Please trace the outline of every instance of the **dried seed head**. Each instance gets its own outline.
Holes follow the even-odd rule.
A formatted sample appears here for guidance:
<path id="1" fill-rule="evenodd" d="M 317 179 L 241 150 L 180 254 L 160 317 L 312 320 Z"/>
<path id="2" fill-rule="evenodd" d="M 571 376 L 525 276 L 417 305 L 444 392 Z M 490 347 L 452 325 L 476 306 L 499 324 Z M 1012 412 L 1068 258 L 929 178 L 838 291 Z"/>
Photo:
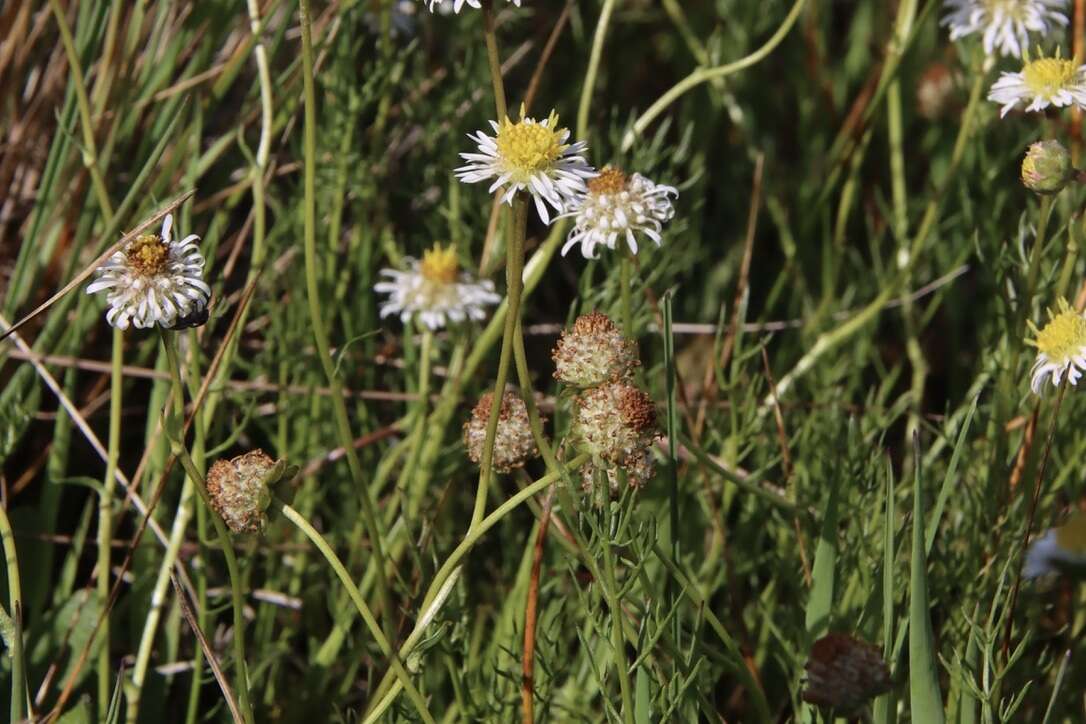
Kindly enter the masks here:
<path id="1" fill-rule="evenodd" d="M 576 433 L 586 451 L 595 457 L 613 464 L 624 465 L 633 457 L 644 453 L 656 435 L 654 403 L 647 394 L 627 382 L 611 382 L 585 392 L 578 397 L 575 424 Z"/>
<path id="2" fill-rule="evenodd" d="M 234 533 L 260 533 L 268 522 L 265 511 L 270 503 L 269 487 L 279 480 L 285 466 L 258 449 L 229 460 L 217 460 L 207 473 L 207 491 L 214 509 Z"/>
<path id="3" fill-rule="evenodd" d="M 604 470 L 607 477 L 610 496 L 615 497 L 621 495 L 623 482 L 621 473 L 625 473 L 625 485 L 631 488 L 642 489 L 655 474 L 655 465 L 651 452 L 647 449 L 642 452 L 633 455 L 617 465 L 605 465 Z M 583 492 L 590 493 L 595 486 L 596 466 L 590 462 L 581 467 L 582 484 Z"/>
<path id="4" fill-rule="evenodd" d="M 892 684 L 889 671 L 878 648 L 866 642 L 845 634 L 831 633 L 814 642 L 805 670 L 807 677 L 806 686 L 802 694 L 803 700 L 816 706 L 831 707 L 843 716 L 852 717 L 858 716 L 870 700 L 890 690 Z"/>
<path id="5" fill-rule="evenodd" d="M 1046 140 L 1031 144 L 1021 166 L 1021 181 L 1026 188 L 1038 194 L 1056 194 L 1066 186 L 1074 170 L 1068 150 L 1058 140 Z"/>
<path id="6" fill-rule="evenodd" d="M 639 364 L 636 344 L 625 337 L 608 316 L 594 311 L 577 318 L 570 329 L 563 331 L 552 354 L 556 367 L 554 377 L 567 384 L 579 387 L 592 387 L 628 377 L 632 369 Z"/>
<path id="7" fill-rule="evenodd" d="M 494 442 L 493 459 L 493 470 L 504 474 L 515 468 L 522 467 L 526 462 L 539 454 L 532 435 L 526 405 L 516 393 L 507 390 L 503 396 Z M 463 425 L 463 440 L 470 459 L 478 465 L 482 459 L 487 425 L 493 400 L 493 393 L 489 392 L 482 396 L 473 410 L 471 418 Z"/>

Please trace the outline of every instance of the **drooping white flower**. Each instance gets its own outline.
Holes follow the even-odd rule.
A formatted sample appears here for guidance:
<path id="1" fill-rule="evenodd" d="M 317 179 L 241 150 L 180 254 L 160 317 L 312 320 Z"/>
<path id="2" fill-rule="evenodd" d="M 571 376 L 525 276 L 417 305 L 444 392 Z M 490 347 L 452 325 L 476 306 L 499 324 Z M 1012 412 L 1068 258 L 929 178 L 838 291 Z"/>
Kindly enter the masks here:
<path id="1" fill-rule="evenodd" d="M 1037 59 L 1026 64 L 1020 72 L 1014 73 L 1003 72 L 990 91 L 988 99 L 1001 104 L 1001 117 L 1005 116 L 1009 111 L 1020 103 L 1026 103 L 1025 111 L 1040 111 L 1051 105 L 1058 107 L 1073 105 L 1086 109 L 1086 65 L 1078 65 L 1076 61 L 1057 57 Z"/>
<path id="2" fill-rule="evenodd" d="M 1046 381 L 1051 377 L 1052 384 L 1058 387 L 1066 374 L 1068 384 L 1075 385 L 1086 368 L 1086 318 L 1072 308 L 1065 299 L 1059 299 L 1057 311 L 1049 310 L 1050 320 L 1040 331 L 1030 322 L 1035 339 L 1026 341 L 1039 351 L 1031 372 L 1031 388 L 1034 393 L 1040 394 Z"/>
<path id="3" fill-rule="evenodd" d="M 1067 0 L 946 0 L 947 15 L 939 23 L 950 28 L 950 39 L 954 40 L 976 33 L 982 34 L 982 41 L 985 53 L 990 56 L 997 50 L 1004 56 L 1022 57 L 1030 43 L 1030 32 L 1044 38 L 1056 27 L 1065 27 L 1069 22 L 1066 14 Z"/>
<path id="4" fill-rule="evenodd" d="M 583 154 L 587 147 L 584 142 L 566 143 L 570 135 L 569 130 L 558 126 L 558 115 L 552 111 L 549 117 L 541 121 L 525 117 L 521 109 L 522 120 L 515 123 L 507 118 L 498 123 L 490 122 L 496 136 L 489 136 L 481 131 L 469 136 L 478 146 L 478 153 L 460 153 L 461 157 L 469 163 L 454 170 L 457 177 L 466 184 L 495 179 L 489 189 L 491 193 L 504 188 L 502 202 L 511 203 L 516 192 L 525 191 L 531 195 L 541 219 L 548 224 L 551 220 L 547 204 L 560 214 L 564 209 L 566 202 L 585 190 L 585 180 L 598 174 L 587 162 Z"/>
<path id="5" fill-rule="evenodd" d="M 587 182 L 586 191 L 576 196 L 567 206 L 567 211 L 557 218 L 575 217 L 576 221 L 561 252 L 563 256 L 579 242 L 584 258 L 595 258 L 595 246 L 602 245 L 614 250 L 620 238 L 625 240 L 631 252 L 636 254 L 638 249 L 637 234 L 643 234 L 660 246 L 662 225 L 673 217 L 674 211 L 670 196 L 677 197 L 678 192 L 673 186 L 659 185 L 636 173 L 629 177 L 614 167 L 605 167 L 599 175 Z"/>
<path id="6" fill-rule="evenodd" d="M 86 290 L 89 294 L 105 291 L 108 304 L 107 320 L 114 328 L 127 329 L 130 324 L 138 328 L 147 328 L 157 325 L 168 329 L 182 319 L 205 310 L 211 291 L 202 278 L 205 261 L 196 243 L 200 238 L 194 234 L 176 242 L 171 238 L 173 215 L 166 215 L 159 235 L 149 234 L 141 235 L 116 252 L 96 270 L 98 277 Z"/>
<path id="7" fill-rule="evenodd" d="M 465 4 L 476 9 L 482 9 L 479 0 L 426 0 L 431 14 L 436 8 L 443 13 L 448 13 L 450 7 L 453 13 L 458 14 Z M 520 8 L 520 0 L 507 0 L 513 3 Z"/>
<path id="8" fill-rule="evenodd" d="M 389 293 L 389 298 L 380 307 L 380 317 L 398 314 L 404 323 L 416 315 L 423 324 L 431 330 L 441 329 L 450 322 L 460 322 L 468 319 L 481 320 L 486 318 L 486 306 L 497 304 L 501 298 L 494 290 L 494 284 L 488 280 L 477 281 L 469 274 L 460 272 L 455 250 L 451 246 L 444 248 L 440 245 L 436 245 L 424 253 L 422 262 L 408 257 L 409 270 L 382 269 L 380 273 L 390 279 L 376 284 L 373 289 L 379 293 Z"/>

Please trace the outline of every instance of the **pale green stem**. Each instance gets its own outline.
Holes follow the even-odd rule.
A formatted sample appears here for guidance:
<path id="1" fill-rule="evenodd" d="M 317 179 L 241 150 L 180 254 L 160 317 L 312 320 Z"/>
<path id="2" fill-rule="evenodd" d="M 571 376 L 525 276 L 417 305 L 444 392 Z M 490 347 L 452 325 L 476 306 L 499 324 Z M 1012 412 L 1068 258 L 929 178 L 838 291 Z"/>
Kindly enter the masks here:
<path id="1" fill-rule="evenodd" d="M 734 62 L 712 68 L 701 68 L 694 71 L 666 92 L 641 115 L 623 138 L 622 152 L 628 151 L 638 136 L 675 101 L 688 91 L 701 84 L 717 78 L 722 78 L 756 64 L 769 55 L 784 38 L 798 18 L 807 0 L 795 0 L 794 5 L 778 30 L 762 47 L 745 57 Z"/>
<path id="2" fill-rule="evenodd" d="M 244 632 L 243 597 L 240 572 L 228 530 L 222 519 L 211 507 L 203 475 L 196 467 L 179 435 L 184 417 L 184 393 L 174 333 L 160 328 L 160 333 L 167 357 L 171 380 L 174 422 L 163 425 L 170 438 L 172 451 L 184 469 L 208 511 L 220 542 L 227 566 L 231 589 L 234 628 L 233 635 L 236 680 L 235 684 L 238 694 L 238 703 L 246 724 L 253 724 L 254 720 L 251 705 L 245 654 Z"/>
<path id="3" fill-rule="evenodd" d="M 622 628 L 622 618 L 623 614 L 619 597 L 611 540 L 606 536 L 601 542 L 604 561 L 604 571 L 606 578 L 604 589 L 612 625 L 612 637 L 611 644 L 613 661 L 619 683 L 623 709 L 622 714 L 626 724 L 631 724 L 635 721 L 632 688 L 625 653 L 625 639 Z M 606 534 L 610 534 L 611 525 L 608 519 Z M 605 478 L 602 483 L 605 491 L 609 484 Z M 605 476 L 597 467 L 598 474 Z M 607 509 L 612 510 L 608 504 Z"/>
<path id="4" fill-rule="evenodd" d="M 409 698 L 424 721 L 433 724 L 434 720 L 427 707 L 425 700 L 413 683 L 401 660 L 392 649 L 361 593 L 343 564 L 324 538 L 308 522 L 304 517 L 289 505 L 274 498 L 273 503 L 285 517 L 304 533 L 318 549 L 337 575 L 374 638 L 383 655 L 389 657 L 392 671 L 396 676 L 401 685 L 405 687 Z"/>
<path id="5" fill-rule="evenodd" d="M 494 15 L 492 5 L 492 0 L 483 0 L 484 31 L 488 62 L 492 83 L 498 122 L 500 123 L 508 117 L 508 113 L 501 68 L 501 64 L 494 23 Z"/>
<path id="6" fill-rule="evenodd" d="M 579 103 L 575 138 L 582 141 L 586 138 L 589 112 L 593 90 L 598 73 L 603 46 L 615 4 L 615 0 L 605 0 L 596 27 L 593 42 L 583 84 Z"/>
<path id="7" fill-rule="evenodd" d="M 105 476 L 103 480 L 100 500 L 97 537 L 98 553 L 97 566 L 98 570 L 97 591 L 100 602 L 108 601 L 110 593 L 111 547 L 113 524 L 113 490 L 119 451 L 122 398 L 123 330 L 112 328 L 111 381 L 107 461 Z M 99 720 L 103 720 L 107 714 L 111 694 L 110 629 L 108 610 L 103 616 L 100 628 L 102 642 L 97 661 L 98 700 L 97 707 Z"/>
<path id="8" fill-rule="evenodd" d="M 376 567 L 378 595 L 382 604 L 387 634 L 391 634 L 393 606 L 387 576 L 384 570 L 384 545 L 376 513 L 376 506 L 370 496 L 354 444 L 347 413 L 346 405 L 334 367 L 320 303 L 318 282 L 316 274 L 316 251 L 315 230 L 316 218 L 315 187 L 316 155 L 316 95 L 314 86 L 311 23 L 308 0 L 299 0 L 302 34 L 304 109 L 304 248 L 307 295 L 311 324 L 319 357 L 332 393 L 330 397 L 340 443 L 344 449 L 353 482 L 359 493 L 362 519 L 372 546 L 371 565 Z"/>
<path id="9" fill-rule="evenodd" d="M 472 527 L 461 542 L 441 565 L 429 587 L 420 608 L 424 613 L 399 651 L 400 660 L 406 660 L 429 624 L 438 613 L 437 606 L 432 606 L 447 583 L 457 570 L 461 561 L 486 532 L 523 503 L 559 480 L 561 473 L 549 473 L 523 489 L 499 506 L 476 526 Z M 367 713 L 366 722 L 376 721 L 387 707 L 391 704 L 400 688 L 397 681 L 388 695 L 384 694 L 391 682 L 390 674 L 386 674 L 376 691 L 374 699 L 378 703 L 374 709 Z M 590 457 L 586 454 L 581 454 L 563 465 L 567 471 L 574 471 L 586 463 Z"/>
<path id="10" fill-rule="evenodd" d="M 63 11 L 58 0 L 50 0 L 50 5 L 55 16 L 67 59 L 76 97 L 78 111 L 80 116 L 83 139 L 82 160 L 90 175 L 93 189 L 100 207 L 104 214 L 107 226 L 112 219 L 114 212 L 98 164 L 98 155 L 93 126 L 89 99 L 77 51 Z"/>
<path id="11" fill-rule="evenodd" d="M 522 276 L 528 205 L 523 193 L 518 193 L 514 198 L 514 227 L 506 257 L 506 272 L 508 311 L 506 315 L 498 368 L 484 443 L 474 509 L 469 530 L 475 528 L 484 517 L 488 490 L 493 473 L 493 459 L 494 443 L 502 398 L 504 393 L 514 346 L 514 338 L 520 317 L 520 304 L 523 285 Z"/>
<path id="12" fill-rule="evenodd" d="M 620 292 L 623 332 L 629 339 L 634 337 L 633 327 L 632 298 L 631 288 L 632 282 L 632 262 L 628 255 L 624 253 L 621 257 L 620 266 L 620 282 L 621 288 Z"/>
<path id="13" fill-rule="evenodd" d="M 261 39 L 263 29 L 258 0 L 247 0 L 251 31 L 256 41 L 253 51 L 257 66 L 261 101 L 261 132 L 257 150 L 251 170 L 254 221 L 253 230 L 253 245 L 249 275 L 250 281 L 258 271 L 264 259 L 264 244 L 266 233 L 266 220 L 264 175 L 266 170 L 270 153 L 271 138 L 274 122 L 271 82 L 266 49 Z"/>
<path id="14" fill-rule="evenodd" d="M 534 392 L 525 350 L 521 323 L 518 321 L 514 339 L 515 346 L 514 350 L 515 362 L 523 401 L 527 409 L 530 428 L 536 445 L 544 459 L 548 472 L 553 473 L 560 472 L 561 468 L 549 443 L 543 431 L 543 423 L 535 403 Z"/>
<path id="15" fill-rule="evenodd" d="M 27 699 L 26 672 L 23 645 L 23 615 L 20 577 L 14 536 L 6 509 L 0 504 L 0 538 L 2 542 L 6 566 L 11 626 L 11 689 L 10 714 L 12 723 L 25 719 Z"/>
<path id="16" fill-rule="evenodd" d="M 404 484 L 411 489 L 405 491 L 408 496 L 407 510 L 410 517 L 416 517 L 424 493 L 417 485 L 415 473 L 427 427 L 428 416 L 432 345 L 433 333 L 427 326 L 423 332 L 420 347 L 418 398 L 414 411 L 415 418 L 410 443 L 409 457 L 404 469 Z M 425 478 L 419 475 L 419 482 Z"/>

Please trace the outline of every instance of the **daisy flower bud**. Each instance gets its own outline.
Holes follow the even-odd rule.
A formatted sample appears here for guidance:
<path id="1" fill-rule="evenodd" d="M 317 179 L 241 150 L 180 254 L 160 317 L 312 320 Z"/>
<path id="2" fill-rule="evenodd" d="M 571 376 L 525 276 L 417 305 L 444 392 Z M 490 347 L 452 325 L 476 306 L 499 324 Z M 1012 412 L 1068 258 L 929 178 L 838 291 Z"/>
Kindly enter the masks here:
<path id="1" fill-rule="evenodd" d="M 503 395 L 494 442 L 493 457 L 493 469 L 500 473 L 507 473 L 516 468 L 522 467 L 527 461 L 539 455 L 532 434 L 526 406 L 520 396 L 508 389 Z M 471 461 L 479 465 L 482 459 L 487 426 L 493 401 L 493 392 L 488 392 L 481 397 L 473 410 L 470 419 L 463 425 L 463 440 Z"/>
<path id="2" fill-rule="evenodd" d="M 1064 188 L 1070 179 L 1073 172 L 1070 154 L 1058 140 L 1047 140 L 1031 144 L 1021 166 L 1021 179 L 1026 188 L 1038 194 L 1056 194 Z"/>
<path id="3" fill-rule="evenodd" d="M 1025 64 L 1021 72 L 1013 73 L 1003 72 L 991 89 L 987 99 L 1003 105 L 999 115 L 1003 116 L 1020 103 L 1026 103 L 1025 112 L 1040 111 L 1052 105 L 1057 107 L 1074 106 L 1086 109 L 1086 66 L 1078 64 L 1077 60 L 1054 57 L 1034 60 Z"/>
<path id="4" fill-rule="evenodd" d="M 417 315 L 422 324 L 432 330 L 443 328 L 447 323 L 486 319 L 486 307 L 498 303 L 502 297 L 495 293 L 493 283 L 488 280 L 478 281 L 466 272 L 460 272 L 457 257 L 453 246 L 443 247 L 439 243 L 425 253 L 421 262 L 407 257 L 408 270 L 381 269 L 380 274 L 389 278 L 374 285 L 375 292 L 389 294 L 389 299 L 380 306 L 381 318 L 397 313 L 404 323 Z"/>
<path id="5" fill-rule="evenodd" d="M 660 247 L 662 226 L 675 215 L 670 196 L 678 197 L 678 190 L 671 186 L 659 185 L 637 173 L 630 176 L 613 167 L 605 167 L 599 175 L 587 182 L 585 191 L 574 196 L 567 205 L 567 211 L 557 218 L 575 217 L 575 224 L 561 252 L 563 256 L 579 243 L 584 258 L 596 258 L 595 248 L 601 245 L 613 250 L 620 239 L 625 241 L 631 253 L 636 254 L 638 250 L 637 235 L 644 235 Z"/>
<path id="6" fill-rule="evenodd" d="M 852 718 L 859 717 L 867 703 L 874 698 L 890 690 L 892 686 L 889 670 L 878 648 L 866 642 L 845 634 L 831 633 L 814 642 L 806 667 L 806 685 L 802 695 L 803 700 L 816 706 L 832 708 L 841 716 Z"/>
<path id="7" fill-rule="evenodd" d="M 477 144 L 478 152 L 459 154 L 468 163 L 454 170 L 457 178 L 467 184 L 495 179 L 489 189 L 490 194 L 503 188 L 501 200 L 511 204 L 516 192 L 524 191 L 533 198 L 537 212 L 544 223 L 551 223 L 548 205 L 560 214 L 564 211 L 566 202 L 576 194 L 585 190 L 585 180 L 598 174 L 586 161 L 583 154 L 588 149 L 584 142 L 567 143 L 571 131 L 559 125 L 558 115 L 552 111 L 549 117 L 541 121 L 524 116 L 525 110 L 522 105 L 520 121 L 514 122 L 508 118 L 490 123 L 495 133 L 493 137 L 481 132 L 468 136 Z"/>
<path id="8" fill-rule="evenodd" d="M 1033 541 L 1028 548 L 1023 569 L 1023 577 L 1031 579 L 1054 573 L 1060 573 L 1065 568 L 1086 566 L 1086 514 L 1076 512 L 1064 525 L 1047 531 L 1043 536 Z"/>
<path id="9" fill-rule="evenodd" d="M 1065 299 L 1060 299 L 1057 305 L 1057 311 L 1049 310 L 1050 321 L 1039 331 L 1031 321 L 1029 325 L 1036 338 L 1026 342 L 1037 348 L 1038 354 L 1032 369 L 1031 388 L 1035 394 L 1040 394 L 1047 379 L 1051 377 L 1053 385 L 1058 388 L 1065 374 L 1069 384 L 1075 385 L 1086 368 L 1086 318 L 1072 308 Z"/>
<path id="10" fill-rule="evenodd" d="M 267 522 L 266 510 L 271 500 L 270 487 L 284 477 L 286 466 L 284 462 L 274 460 L 261 450 L 257 449 L 229 460 L 217 460 L 208 471 L 206 483 L 211 506 L 234 533 L 261 533 Z"/>
<path id="11" fill-rule="evenodd" d="M 179 320 L 200 316 L 205 310 L 211 291 L 202 278 L 205 261 L 197 246 L 198 236 L 190 235 L 179 241 L 174 241 L 171 236 L 173 220 L 172 215 L 166 215 L 159 235 L 149 234 L 141 235 L 113 254 L 96 272 L 98 279 L 86 287 L 89 294 L 105 291 L 108 304 L 107 320 L 110 325 L 123 330 L 131 325 L 140 328 L 160 327 L 173 328 Z"/>
<path id="12" fill-rule="evenodd" d="M 585 392 L 578 397 L 575 423 L 576 433 L 586 451 L 596 458 L 615 464 L 624 465 L 629 459 L 644 452 L 656 436 L 656 417 L 654 404 L 649 396 L 629 383 L 619 381 L 608 383 Z"/>
<path id="13" fill-rule="evenodd" d="M 594 387 L 606 382 L 627 377 L 633 368 L 639 364 L 636 344 L 625 337 L 611 319 L 602 313 L 594 311 L 577 318 L 569 330 L 563 330 L 552 355 L 556 367 L 554 377 L 564 383 L 579 387 Z"/>

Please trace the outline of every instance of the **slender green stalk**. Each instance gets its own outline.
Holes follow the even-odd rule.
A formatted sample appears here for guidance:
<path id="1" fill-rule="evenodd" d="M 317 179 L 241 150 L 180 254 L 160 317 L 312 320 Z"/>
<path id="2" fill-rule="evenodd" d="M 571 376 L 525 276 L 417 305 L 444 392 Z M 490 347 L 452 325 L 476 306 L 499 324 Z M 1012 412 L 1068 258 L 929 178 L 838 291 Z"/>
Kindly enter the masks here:
<path id="1" fill-rule="evenodd" d="M 181 464 L 208 511 L 221 545 L 230 578 L 234 630 L 233 635 L 236 680 L 235 684 L 238 694 L 238 703 L 247 724 L 253 724 L 254 720 L 251 704 L 245 652 L 243 597 L 240 572 L 228 530 L 222 519 L 211 507 L 203 475 L 196 467 L 188 453 L 183 441 L 177 434 L 184 416 L 184 393 L 174 332 L 159 329 L 166 355 L 171 379 L 174 423 L 164 425 L 171 442 L 171 449 Z"/>
<path id="2" fill-rule="evenodd" d="M 372 548 L 371 564 L 376 569 L 378 593 L 385 617 L 386 635 L 391 635 L 392 629 L 391 613 L 393 608 L 388 580 L 384 568 L 384 544 L 376 512 L 376 506 L 370 496 L 354 444 L 341 385 L 336 374 L 324 325 L 316 273 L 315 209 L 316 131 L 316 97 L 313 75 L 314 71 L 309 0 L 299 0 L 302 31 L 304 106 L 304 246 L 307 299 L 311 324 L 319 358 L 332 393 L 330 397 L 340 443 L 344 449 L 351 475 L 359 494 L 362 517 Z"/>
<path id="3" fill-rule="evenodd" d="M 26 673 L 23 645 L 23 605 L 18 560 L 14 536 L 5 506 L 0 505 L 0 542 L 2 542 L 6 567 L 9 596 L 9 614 L 11 621 L 11 697 L 9 710 L 12 722 L 19 722 L 25 718 L 27 700 Z"/>
<path id="4" fill-rule="evenodd" d="M 102 604 L 110 598 L 111 547 L 113 528 L 112 518 L 113 494 L 120 442 L 120 427 L 122 403 L 122 373 L 124 342 L 124 332 L 117 328 L 112 329 L 111 379 L 107 463 L 100 499 L 97 537 L 98 557 L 97 593 Z M 109 612 L 103 615 L 100 631 L 102 642 L 97 661 L 98 687 L 98 715 L 100 720 L 106 717 L 111 692 L 110 637 Z"/>
<path id="5" fill-rule="evenodd" d="M 619 683 L 623 717 L 626 724 L 632 724 L 634 720 L 634 710 L 632 690 L 625 650 L 625 638 L 622 628 L 622 605 L 618 594 L 619 590 L 615 570 L 611 540 L 604 538 L 601 542 L 606 580 L 606 584 L 603 589 L 607 602 L 612 627 L 611 640 L 612 657 Z M 602 483 L 605 490 L 608 484 L 605 478 Z M 611 530 L 611 522 L 608 521 L 607 531 Z M 604 474 L 597 469 L 598 476 Z M 610 512 L 610 506 L 606 506 Z"/>
<path id="6" fill-rule="evenodd" d="M 575 138 L 581 140 L 586 139 L 589 112 L 593 90 L 598 73 L 603 46 L 613 11 L 616 4 L 615 0 L 604 0 L 604 3 L 596 27 L 579 103 Z"/>
<path id="7" fill-rule="evenodd" d="M 473 513 L 469 530 L 474 529 L 482 520 L 485 513 L 487 495 L 493 472 L 493 459 L 494 443 L 502 398 L 504 394 L 511 359 L 515 344 L 514 339 L 520 316 L 520 305 L 523 286 L 523 266 L 528 206 L 524 193 L 518 193 L 513 200 L 514 228 L 506 258 L 507 262 L 506 271 L 508 311 L 506 315 L 498 368 L 480 464 L 480 472 Z"/>
<path id="8" fill-rule="evenodd" d="M 630 338 L 634 338 L 632 303 L 632 294 L 631 290 L 633 263 L 629 256 L 625 253 L 621 255 L 620 268 L 620 292 L 623 333 Z"/>
<path id="9" fill-rule="evenodd" d="M 343 564 L 324 538 L 308 522 L 304 517 L 288 504 L 278 500 L 273 500 L 273 505 L 311 541 L 318 549 L 337 575 L 384 655 L 389 658 L 392 671 L 402 686 L 406 688 L 408 696 L 424 721 L 433 724 L 434 720 L 427 707 L 425 700 L 413 683 L 401 660 L 392 649 L 361 593 Z"/>
<path id="10" fill-rule="evenodd" d="M 498 122 L 500 123 L 508 117 L 508 113 L 501 68 L 501 64 L 496 35 L 492 0 L 483 0 L 484 31 L 488 62 L 493 90 Z"/>

